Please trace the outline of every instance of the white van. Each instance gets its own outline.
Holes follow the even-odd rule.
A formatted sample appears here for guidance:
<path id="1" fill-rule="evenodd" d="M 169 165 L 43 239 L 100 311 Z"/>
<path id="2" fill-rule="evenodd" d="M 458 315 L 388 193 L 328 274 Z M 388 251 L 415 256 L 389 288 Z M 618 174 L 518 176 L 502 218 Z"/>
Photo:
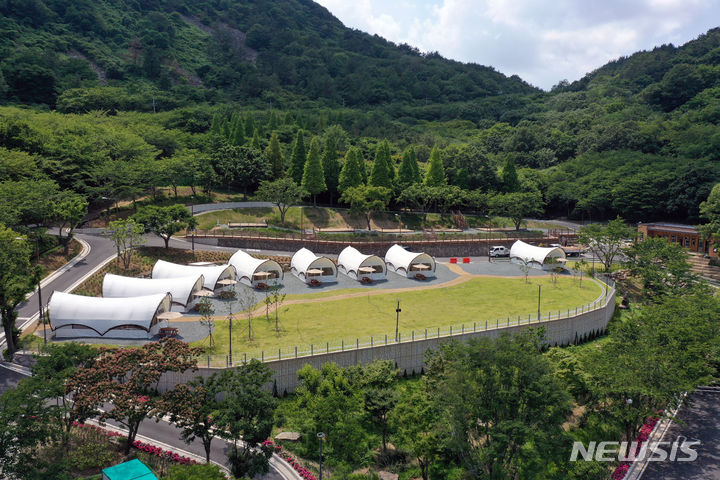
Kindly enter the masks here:
<path id="1" fill-rule="evenodd" d="M 510 255 L 509 249 L 503 246 L 493 246 L 490 250 L 490 254 L 489 252 L 490 257 L 505 257 Z"/>

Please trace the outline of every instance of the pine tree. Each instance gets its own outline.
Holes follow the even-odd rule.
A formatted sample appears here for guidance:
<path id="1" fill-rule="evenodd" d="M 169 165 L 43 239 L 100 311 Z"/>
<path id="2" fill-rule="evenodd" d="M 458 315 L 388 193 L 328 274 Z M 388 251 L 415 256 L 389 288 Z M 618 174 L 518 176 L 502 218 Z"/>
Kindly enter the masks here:
<path id="1" fill-rule="evenodd" d="M 317 137 L 313 137 L 311 141 L 303 173 L 301 185 L 305 191 L 313 195 L 313 204 L 316 205 L 316 195 L 327 190 L 321 157 L 320 144 Z"/>
<path id="2" fill-rule="evenodd" d="M 428 169 L 425 178 L 425 184 L 430 187 L 435 187 L 447 185 L 447 180 L 438 148 L 435 146 L 432 151 L 430 156 Z"/>
<path id="3" fill-rule="evenodd" d="M 225 138 L 229 140 L 231 138 L 232 130 L 231 132 L 231 127 L 232 127 L 228 119 L 224 118 L 223 117 L 221 126 L 222 134 Z"/>
<path id="4" fill-rule="evenodd" d="M 275 111 L 271 111 L 267 127 L 268 130 L 273 131 L 277 129 L 278 127 L 278 119 L 276 114 Z"/>
<path id="5" fill-rule="evenodd" d="M 362 161 L 358 150 L 354 147 L 350 147 L 347 152 L 345 158 L 339 177 L 338 188 L 339 192 L 343 193 L 346 189 L 359 186 L 363 184 L 362 166 L 360 162 Z"/>
<path id="6" fill-rule="evenodd" d="M 244 145 L 245 141 L 244 128 L 240 114 L 233 114 L 233 120 L 231 120 L 231 136 L 229 139 L 232 144 L 238 146 Z"/>
<path id="7" fill-rule="evenodd" d="M 388 176 L 391 182 L 394 183 L 396 179 L 396 171 L 392 157 L 390 148 L 389 143 L 385 140 L 382 144 L 384 152 L 384 157 L 385 157 L 388 170 Z"/>
<path id="8" fill-rule="evenodd" d="M 250 144 L 250 148 L 261 149 L 261 143 L 258 129 L 256 128 L 255 127 L 252 139 Z"/>
<path id="9" fill-rule="evenodd" d="M 422 179 L 420 175 L 419 168 L 414 148 L 411 145 L 403 154 L 402 161 L 399 168 L 397 183 L 404 188 L 416 183 L 420 183 Z"/>
<path id="10" fill-rule="evenodd" d="M 289 175 L 299 186 L 301 183 L 307 156 L 304 144 L 303 134 L 302 130 L 298 130 L 297 136 L 292 151 L 290 163 Z"/>
<path id="11" fill-rule="evenodd" d="M 367 185 L 369 178 L 367 166 L 365 160 L 362 155 L 362 152 L 358 149 L 356 161 L 357 159 L 358 170 L 360 171 L 362 179 L 362 183 Z"/>
<path id="12" fill-rule="evenodd" d="M 330 199 L 332 205 L 333 197 L 337 192 L 340 172 L 341 167 L 338 158 L 336 145 L 332 136 L 327 136 L 326 138 L 322 161 L 326 184 Z"/>
<path id="13" fill-rule="evenodd" d="M 387 141 L 382 141 L 376 148 L 375 160 L 374 160 L 370 176 L 369 184 L 372 186 L 383 187 L 392 189 L 392 179 L 390 175 L 390 169 L 393 167 L 390 165 L 389 148 L 387 145 Z"/>
<path id="14" fill-rule="evenodd" d="M 276 180 L 282 177 L 284 170 L 284 160 L 281 151 L 278 137 L 276 132 L 273 132 L 271 136 L 269 144 L 266 150 L 266 156 L 270 164 L 272 178 Z"/>
<path id="15" fill-rule="evenodd" d="M 222 132 L 220 115 L 216 113 L 216 114 L 213 115 L 212 121 L 210 129 L 210 133 L 217 134 L 215 135 L 220 135 Z"/>
<path id="16" fill-rule="evenodd" d="M 245 122 L 245 134 L 247 137 L 251 137 L 254 133 L 255 127 L 254 115 L 253 117 L 252 113 L 248 113 L 246 116 Z"/>
<path id="17" fill-rule="evenodd" d="M 515 164 L 513 157 L 508 155 L 502 171 L 502 176 L 503 190 L 508 193 L 519 191 L 520 187 L 520 184 Z"/>

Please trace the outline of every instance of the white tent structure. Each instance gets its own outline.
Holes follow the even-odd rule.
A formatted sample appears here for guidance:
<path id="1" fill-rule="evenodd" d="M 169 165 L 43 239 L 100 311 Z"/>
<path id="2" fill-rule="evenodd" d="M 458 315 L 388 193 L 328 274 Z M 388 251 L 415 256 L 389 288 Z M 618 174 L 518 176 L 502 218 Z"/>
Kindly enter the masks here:
<path id="1" fill-rule="evenodd" d="M 323 283 L 336 281 L 337 277 L 337 268 L 333 262 L 328 258 L 315 255 L 313 252 L 305 248 L 301 248 L 293 256 L 291 260 L 291 273 L 303 281 L 307 283 L 314 279 Z"/>
<path id="2" fill-rule="evenodd" d="M 407 251 L 399 245 L 395 244 L 386 252 L 385 259 L 388 270 L 410 278 L 415 278 L 419 273 L 426 277 L 435 277 L 436 263 L 433 257 L 425 253 L 419 253 Z"/>
<path id="3" fill-rule="evenodd" d="M 379 257 L 375 255 L 367 255 L 363 254 L 353 247 L 349 246 L 342 250 L 338 258 L 337 269 L 342 273 L 356 280 L 361 280 L 364 276 L 374 281 L 385 279 L 386 275 L 385 262 Z"/>
<path id="4" fill-rule="evenodd" d="M 228 262 L 231 265 L 236 269 L 238 280 L 241 282 L 254 287 L 260 283 L 264 283 L 268 285 L 277 284 L 283 279 L 283 271 L 281 266 L 275 261 L 268 259 L 260 259 L 256 258 L 242 250 L 238 250 L 231 257 Z"/>
<path id="5" fill-rule="evenodd" d="M 566 254 L 560 247 L 540 247 L 531 245 L 521 241 L 517 240 L 512 246 L 510 250 L 510 261 L 519 264 L 527 264 L 534 268 L 547 270 L 557 265 L 557 261 L 564 261 Z"/>
<path id="6" fill-rule="evenodd" d="M 73 338 L 90 337 L 134 339 L 149 339 L 158 334 L 160 328 L 167 326 L 167 322 L 157 318 L 160 314 L 170 310 L 171 296 L 168 292 L 137 297 L 111 298 L 91 297 L 71 294 L 55 291 L 51 296 L 48 306 L 50 322 L 56 338 Z"/>
<path id="7" fill-rule="evenodd" d="M 203 275 L 203 286 L 211 291 L 221 287 L 223 285 L 218 285 L 219 281 L 225 279 L 235 279 L 236 272 L 233 266 L 229 265 L 212 265 L 202 266 L 184 265 L 158 260 L 154 266 L 151 275 L 153 279 L 164 279 L 177 278 Z"/>
<path id="8" fill-rule="evenodd" d="M 187 307 L 191 302 L 195 293 L 203 289 L 204 275 L 199 275 L 183 277 L 155 279 L 129 277 L 110 274 L 106 274 L 103 279 L 102 293 L 104 298 L 117 298 L 141 296 L 160 293 L 170 293 L 172 297 L 172 302 Z"/>

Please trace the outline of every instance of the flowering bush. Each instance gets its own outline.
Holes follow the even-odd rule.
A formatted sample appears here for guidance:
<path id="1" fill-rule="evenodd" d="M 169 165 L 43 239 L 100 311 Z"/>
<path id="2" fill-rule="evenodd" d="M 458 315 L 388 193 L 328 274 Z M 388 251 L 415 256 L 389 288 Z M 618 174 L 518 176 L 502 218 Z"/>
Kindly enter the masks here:
<path id="1" fill-rule="evenodd" d="M 283 451 L 281 445 L 275 445 L 272 440 L 269 439 L 263 442 L 263 448 L 271 449 L 293 468 L 303 480 L 316 480 L 315 475 L 289 454 Z"/>
<path id="2" fill-rule="evenodd" d="M 643 443 L 647 441 L 651 433 L 659 420 L 659 417 L 650 417 L 640 430 L 640 431 L 636 440 L 637 444 L 634 454 L 635 457 L 641 450 Z M 613 473 L 611 478 L 614 480 L 623 480 L 629 469 L 632 462 L 629 461 L 625 462 L 621 462 Z"/>
<path id="3" fill-rule="evenodd" d="M 99 426 L 76 422 L 78 421 L 73 421 L 72 424 L 73 427 L 82 428 L 87 430 L 96 432 L 101 433 L 108 437 L 124 437 L 124 435 L 115 431 L 107 430 Z"/>
<path id="4" fill-rule="evenodd" d="M 199 463 L 187 457 L 181 456 L 178 454 L 169 450 L 163 450 L 162 448 L 141 442 L 137 440 L 133 442 L 132 446 L 143 452 L 178 463 L 178 464 L 189 465 L 199 464 Z"/>

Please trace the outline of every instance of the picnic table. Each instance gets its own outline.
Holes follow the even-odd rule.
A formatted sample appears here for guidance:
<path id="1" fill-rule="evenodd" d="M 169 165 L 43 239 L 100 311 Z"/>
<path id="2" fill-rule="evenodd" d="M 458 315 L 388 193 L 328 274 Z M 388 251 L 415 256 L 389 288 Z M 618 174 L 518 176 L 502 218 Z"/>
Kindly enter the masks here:
<path id="1" fill-rule="evenodd" d="M 159 331 L 159 336 L 163 338 L 177 336 L 179 335 L 179 331 L 178 328 L 172 327 L 162 327 Z"/>

